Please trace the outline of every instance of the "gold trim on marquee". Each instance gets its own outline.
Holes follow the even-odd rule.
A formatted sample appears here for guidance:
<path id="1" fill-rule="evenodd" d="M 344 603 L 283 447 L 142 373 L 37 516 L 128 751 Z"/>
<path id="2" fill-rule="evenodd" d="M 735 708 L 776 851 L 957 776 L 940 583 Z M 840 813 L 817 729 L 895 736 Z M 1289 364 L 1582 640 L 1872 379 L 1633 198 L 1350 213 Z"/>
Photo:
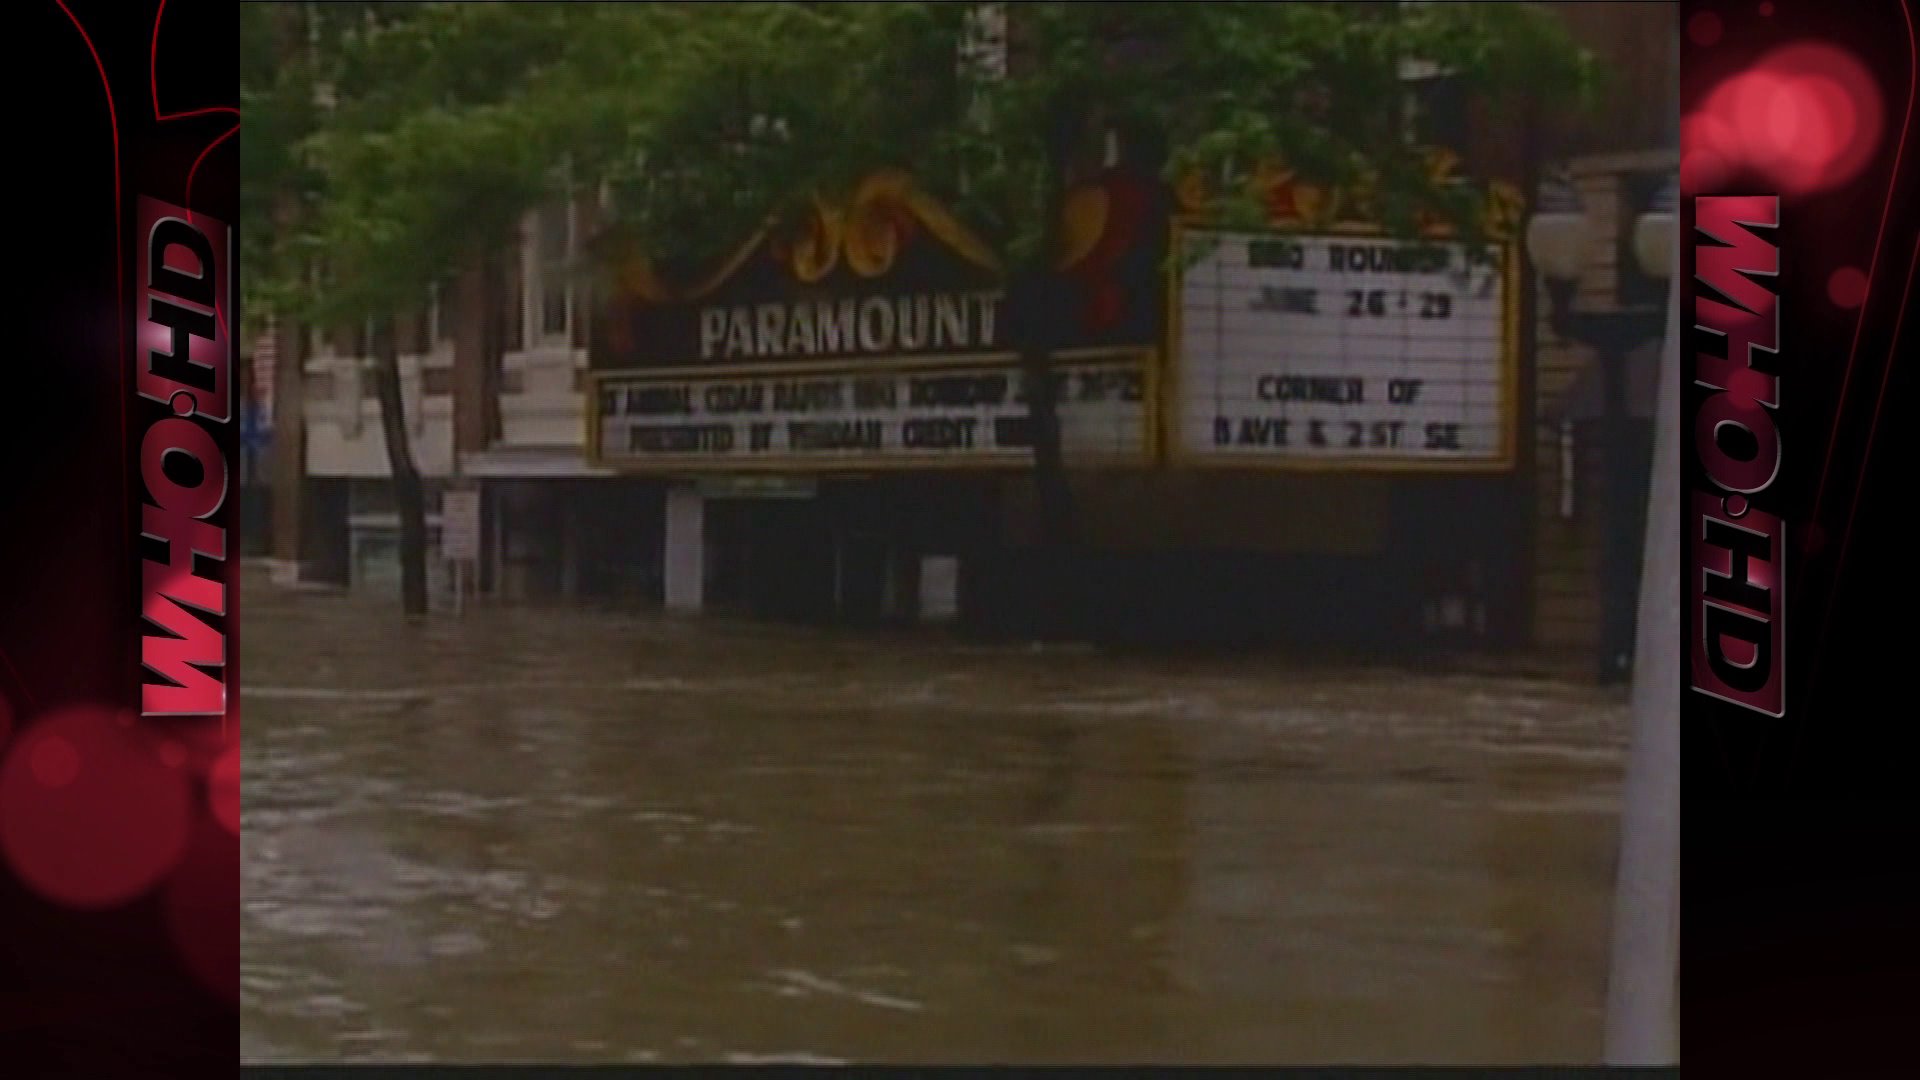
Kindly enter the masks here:
<path id="1" fill-rule="evenodd" d="M 646 254 L 630 248 L 615 255 L 616 281 L 622 293 L 656 305 L 697 302 L 719 290 L 761 250 L 770 249 L 800 284 L 817 284 L 843 265 L 853 274 L 870 280 L 889 274 L 915 227 L 923 229 L 968 264 L 991 273 L 1003 273 L 1004 263 L 993 247 L 924 190 L 903 170 L 887 169 L 866 176 L 843 201 L 815 196 L 801 224 L 789 230 L 764 225 L 704 276 L 682 285 L 668 280 Z M 1080 184 L 1071 189 L 1062 204 L 1062 251 L 1056 265 L 1060 270 L 1071 270 L 1092 254 L 1108 230 L 1111 201 L 1104 184 Z"/>

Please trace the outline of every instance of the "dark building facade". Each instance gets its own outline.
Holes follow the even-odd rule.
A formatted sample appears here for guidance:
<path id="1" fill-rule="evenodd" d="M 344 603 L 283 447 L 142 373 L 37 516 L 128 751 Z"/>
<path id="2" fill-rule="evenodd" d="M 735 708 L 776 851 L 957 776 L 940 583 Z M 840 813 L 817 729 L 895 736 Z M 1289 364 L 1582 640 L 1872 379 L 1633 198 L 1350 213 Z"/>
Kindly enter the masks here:
<path id="1" fill-rule="evenodd" d="M 1279 639 L 1325 644 L 1486 640 L 1495 630 L 1499 567 L 1512 564 L 1511 533 L 1480 526 L 1522 513 L 1510 483 L 1518 457 L 1515 256 L 1509 243 L 1484 252 L 1442 239 L 1396 242 L 1355 224 L 1309 218 L 1306 192 L 1274 176 L 1274 227 L 1244 234 L 1206 230 L 1150 175 L 1114 169 L 1073 188 L 1061 210 L 1069 258 L 1052 288 L 1051 364 L 1075 535 L 1064 559 L 1045 533 L 1027 392 L 1036 373 L 1023 363 L 1005 278 L 985 245 L 902 174 L 876 175 L 854 193 L 837 232 L 816 220 L 790 236 L 753 236 L 717 270 L 668 281 L 639 259 L 626 264 L 595 341 L 590 455 L 597 465 L 661 489 L 663 590 L 671 605 L 853 620 L 953 616 L 976 628 L 1022 634 L 1065 614 L 1078 634 L 1185 641 Z"/>

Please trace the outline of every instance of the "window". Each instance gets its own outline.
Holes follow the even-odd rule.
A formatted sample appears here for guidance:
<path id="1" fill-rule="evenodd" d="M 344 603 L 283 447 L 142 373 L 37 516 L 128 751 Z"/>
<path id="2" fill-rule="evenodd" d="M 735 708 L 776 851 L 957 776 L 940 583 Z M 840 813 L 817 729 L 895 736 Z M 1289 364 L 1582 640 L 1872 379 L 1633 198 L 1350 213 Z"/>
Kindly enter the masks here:
<path id="1" fill-rule="evenodd" d="M 1456 74 L 1435 73 L 1407 81 L 1408 135 L 1417 146 L 1442 147 L 1463 153 L 1470 136 L 1469 102 L 1464 83 Z"/>
<path id="2" fill-rule="evenodd" d="M 527 292 L 525 259 L 517 257 L 503 258 L 503 290 L 507 301 L 502 330 L 502 353 L 524 349 L 527 340 L 526 327 Z M 521 252 L 524 239 L 510 250 Z"/>
<path id="3" fill-rule="evenodd" d="M 409 312 L 398 319 L 398 328 L 400 340 L 400 350 L 403 355 L 422 355 L 430 351 L 432 345 L 429 328 L 431 320 L 431 313 L 425 305 L 420 308 Z"/>
<path id="4" fill-rule="evenodd" d="M 963 86 L 1004 79 L 1009 72 L 1010 56 L 1007 9 L 1004 3 L 975 4 L 967 13 L 956 60 L 957 73 Z M 961 103 L 968 121 L 976 127 L 985 128 L 991 124 L 987 99 L 976 89 L 969 100 Z M 962 176 L 962 191 L 966 190 L 966 178 Z"/>
<path id="5" fill-rule="evenodd" d="M 1408 57 L 1400 61 L 1400 74 L 1402 79 L 1410 81 L 1428 78 L 1441 73 L 1439 65 L 1429 59 Z M 1432 0 L 1398 0 L 1397 9 L 1399 15 L 1404 16 L 1416 14 L 1420 8 L 1431 6 Z"/>
<path id="6" fill-rule="evenodd" d="M 305 352 L 307 358 L 325 356 L 331 352 L 335 340 L 333 335 L 318 325 L 309 322 L 302 331 L 305 338 Z M 306 280 L 311 286 L 316 287 L 326 279 L 326 268 L 322 260 L 314 259 L 305 264 Z"/>
<path id="7" fill-rule="evenodd" d="M 374 357 L 383 356 L 391 349 L 397 349 L 398 345 L 396 320 L 392 318 L 367 319 L 365 328 L 366 350 L 358 355 Z"/>
<path id="8" fill-rule="evenodd" d="M 450 321 L 445 316 L 444 291 L 438 283 L 429 287 L 427 302 L 415 321 L 411 324 L 410 352 L 422 355 L 432 352 L 439 343 L 447 339 Z"/>
<path id="9" fill-rule="evenodd" d="M 976 5 L 966 16 L 967 27 L 961 49 L 963 64 L 973 66 L 983 78 L 1002 78 L 1008 73 L 1008 27 L 1006 6 L 1000 2 Z"/>
<path id="10" fill-rule="evenodd" d="M 333 338 L 337 355 L 356 358 L 365 357 L 373 355 L 377 337 L 377 330 L 374 320 L 368 319 L 358 324 L 336 332 Z"/>
<path id="11" fill-rule="evenodd" d="M 570 203 L 562 201 L 543 208 L 536 217 L 536 272 L 538 280 L 538 302 L 539 334 L 542 339 L 564 338 L 569 337 L 572 301 L 570 276 L 572 271 L 573 223 Z"/>
<path id="12" fill-rule="evenodd" d="M 576 305 L 572 321 L 571 346 L 577 350 L 586 350 L 591 347 L 590 326 L 593 312 L 590 306 L 584 301 Z"/>
<path id="13" fill-rule="evenodd" d="M 573 290 L 570 342 L 573 348 L 583 353 L 591 348 L 591 335 L 595 312 L 596 296 L 592 286 Z M 595 197 L 588 195 L 573 206 L 573 252 L 577 264 L 581 253 L 599 232 L 604 215 L 603 207 Z"/>
<path id="14" fill-rule="evenodd" d="M 1406 131 L 1415 145 L 1446 148 L 1459 152 L 1466 146 L 1469 134 L 1468 101 L 1465 85 L 1456 73 L 1427 58 L 1405 56 L 1400 62 L 1400 79 L 1407 89 L 1405 103 Z M 1429 5 L 1432 0 L 1399 0 L 1399 14 L 1407 15 Z"/>

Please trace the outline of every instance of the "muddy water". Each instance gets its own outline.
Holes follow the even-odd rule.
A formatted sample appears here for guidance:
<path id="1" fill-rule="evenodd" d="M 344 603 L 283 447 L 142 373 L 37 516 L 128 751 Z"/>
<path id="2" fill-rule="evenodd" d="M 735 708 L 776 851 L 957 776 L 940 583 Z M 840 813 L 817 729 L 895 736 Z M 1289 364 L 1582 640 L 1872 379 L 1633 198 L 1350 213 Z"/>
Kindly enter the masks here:
<path id="1" fill-rule="evenodd" d="M 1369 671 L 1289 670 L 1281 660 L 1162 661 L 900 641 L 634 616 L 483 609 L 409 628 L 383 603 L 255 588 L 246 592 L 243 1009 L 245 1059 L 1012 1062 L 1531 1062 L 1596 1060 L 1624 719 L 1617 702 L 1546 682 Z"/>

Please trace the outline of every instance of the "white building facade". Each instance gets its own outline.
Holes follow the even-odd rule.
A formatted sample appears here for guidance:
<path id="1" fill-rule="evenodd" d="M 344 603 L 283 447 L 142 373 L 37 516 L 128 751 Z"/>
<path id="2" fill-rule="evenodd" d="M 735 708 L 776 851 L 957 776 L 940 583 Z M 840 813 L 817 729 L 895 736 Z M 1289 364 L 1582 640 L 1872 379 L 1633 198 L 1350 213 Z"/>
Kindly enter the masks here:
<path id="1" fill-rule="evenodd" d="M 605 477 L 585 462 L 585 377 L 591 303 L 578 263 L 598 207 L 580 200 L 554 203 L 527 217 L 503 277 L 502 347 L 492 379 L 461 378 L 460 364 L 485 361 L 460 355 L 458 319 L 478 314 L 460 310 L 451 287 L 438 289 L 397 321 L 398 353 L 409 452 L 427 487 L 430 563 L 437 585 L 447 584 L 438 551 L 439 496 L 450 487 L 471 486 L 482 492 L 487 534 L 477 580 L 483 591 L 510 596 L 573 591 L 580 567 L 568 563 L 581 530 L 565 496 L 578 485 Z M 375 325 L 343 332 L 311 331 L 306 354 L 301 408 L 305 468 L 303 573 L 357 588 L 390 589 L 397 580 L 398 517 L 392 498 L 388 449 L 372 373 Z M 488 409 L 490 402 L 456 403 L 458 389 L 477 382 L 497 394 L 497 424 L 489 419 L 484 445 L 461 445 L 459 415 L 463 407 Z"/>

